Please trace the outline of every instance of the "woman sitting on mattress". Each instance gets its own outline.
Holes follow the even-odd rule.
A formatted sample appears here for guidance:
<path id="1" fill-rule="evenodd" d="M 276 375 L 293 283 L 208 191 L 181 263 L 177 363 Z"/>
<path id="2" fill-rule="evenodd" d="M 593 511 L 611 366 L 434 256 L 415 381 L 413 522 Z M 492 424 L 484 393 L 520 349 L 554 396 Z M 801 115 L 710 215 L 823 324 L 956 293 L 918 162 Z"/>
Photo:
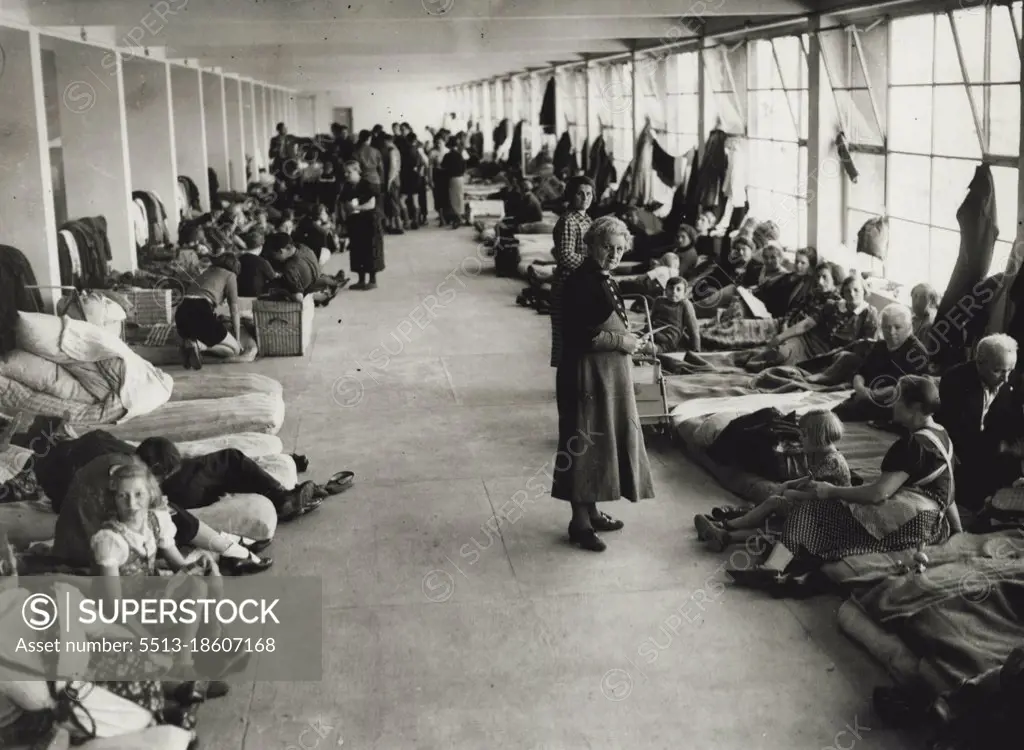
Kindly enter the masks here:
<path id="1" fill-rule="evenodd" d="M 768 342 L 767 348 L 755 353 L 746 363 L 745 368 L 751 372 L 758 372 L 769 367 L 798 363 L 829 351 L 838 345 L 833 333 L 844 324 L 844 315 L 840 304 L 842 300 L 837 292 L 837 286 L 843 283 L 843 271 L 836 265 L 826 262 L 818 267 L 815 274 L 818 286 L 815 292 L 804 296 L 798 306 L 790 312 L 781 331 Z"/>
<path id="2" fill-rule="evenodd" d="M 817 500 L 799 505 L 787 520 L 781 539 L 763 565 L 744 569 L 726 569 L 738 584 L 753 587 L 771 587 L 788 581 L 817 563 L 836 561 L 849 556 L 880 552 L 895 552 L 943 542 L 953 533 L 963 532 L 953 493 L 953 448 L 948 433 L 932 419 L 939 407 L 939 389 L 928 377 L 906 376 L 899 380 L 893 417 L 906 431 L 906 435 L 895 442 L 882 459 L 879 478 L 872 483 L 854 487 L 839 487 L 827 482 L 812 482 L 810 486 Z"/>

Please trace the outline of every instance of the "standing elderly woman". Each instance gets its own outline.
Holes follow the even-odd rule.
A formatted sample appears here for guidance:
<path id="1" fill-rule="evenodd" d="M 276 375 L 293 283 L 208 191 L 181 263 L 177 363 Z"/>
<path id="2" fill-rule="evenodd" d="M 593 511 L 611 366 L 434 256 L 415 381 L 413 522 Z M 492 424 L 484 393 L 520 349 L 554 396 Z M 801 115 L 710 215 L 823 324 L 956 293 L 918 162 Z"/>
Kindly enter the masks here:
<path id="1" fill-rule="evenodd" d="M 601 552 L 607 547 L 596 532 L 621 530 L 623 523 L 598 510 L 597 503 L 614 501 L 624 497 L 634 502 L 653 497 L 653 485 L 634 395 L 631 354 L 647 347 L 630 333 L 624 304 L 610 275 L 633 240 L 625 223 L 611 216 L 597 219 L 584 235 L 588 256 L 565 280 L 561 292 L 563 345 L 557 371 L 557 399 L 559 418 L 559 436 L 552 495 L 572 505 L 569 539 L 583 549 Z"/>
<path id="2" fill-rule="evenodd" d="M 854 487 L 839 487 L 826 482 L 812 482 L 815 499 L 800 505 L 787 520 L 780 543 L 776 544 L 763 566 L 726 570 L 738 583 L 754 587 L 772 586 L 783 581 L 795 558 L 805 563 L 837 561 L 847 556 L 901 551 L 943 542 L 952 534 L 963 531 L 953 492 L 954 459 L 952 442 L 948 434 L 933 418 L 940 406 L 938 387 L 928 377 L 906 376 L 898 381 L 892 417 L 906 432 L 891 446 L 881 461 L 879 478 L 873 482 Z"/>
<path id="3" fill-rule="evenodd" d="M 592 223 L 587 212 L 594 199 L 595 187 L 592 180 L 583 176 L 570 178 L 565 190 L 565 195 L 568 205 L 566 212 L 559 218 L 553 230 L 554 248 L 553 253 L 557 264 L 551 286 L 550 309 L 552 329 L 552 343 L 551 366 L 558 367 L 562 349 L 561 304 L 561 290 L 565 277 L 581 266 L 589 255 L 583 240 Z"/>

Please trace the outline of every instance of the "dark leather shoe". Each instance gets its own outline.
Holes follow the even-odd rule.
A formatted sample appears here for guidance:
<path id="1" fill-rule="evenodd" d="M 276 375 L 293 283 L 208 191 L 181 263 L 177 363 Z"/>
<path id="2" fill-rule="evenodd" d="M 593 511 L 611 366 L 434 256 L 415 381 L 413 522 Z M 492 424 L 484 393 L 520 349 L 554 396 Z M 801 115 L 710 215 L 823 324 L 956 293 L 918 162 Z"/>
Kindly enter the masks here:
<path id="1" fill-rule="evenodd" d="M 287 494 L 284 502 L 278 514 L 280 521 L 285 522 L 291 521 L 317 508 L 324 501 L 316 499 L 314 495 L 316 487 L 315 483 L 308 481 L 301 484 Z"/>
<path id="2" fill-rule="evenodd" d="M 614 518 L 609 515 L 599 511 L 595 515 L 591 516 L 591 525 L 596 532 L 610 532 L 620 530 L 624 528 L 624 522 Z"/>
<path id="3" fill-rule="evenodd" d="M 608 547 L 600 538 L 593 528 L 583 529 L 578 528 L 570 524 L 568 532 L 570 541 L 585 550 L 597 552 L 603 552 Z"/>
<path id="4" fill-rule="evenodd" d="M 748 588 L 770 591 L 774 588 L 785 584 L 788 579 L 785 573 L 759 566 L 747 568 L 727 568 L 726 571 L 729 575 L 738 585 Z"/>
<path id="5" fill-rule="evenodd" d="M 273 558 L 261 556 L 252 553 L 248 559 L 221 557 L 218 564 L 219 569 L 224 575 L 233 576 L 241 576 L 250 575 L 262 572 L 270 568 L 273 564 Z"/>

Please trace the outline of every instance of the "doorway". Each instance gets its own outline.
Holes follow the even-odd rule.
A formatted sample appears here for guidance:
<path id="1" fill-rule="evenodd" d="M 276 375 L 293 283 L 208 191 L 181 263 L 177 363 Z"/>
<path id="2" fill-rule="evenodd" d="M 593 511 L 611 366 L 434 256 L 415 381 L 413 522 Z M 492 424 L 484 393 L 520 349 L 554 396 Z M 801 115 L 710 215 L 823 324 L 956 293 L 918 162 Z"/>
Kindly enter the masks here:
<path id="1" fill-rule="evenodd" d="M 347 127 L 350 133 L 352 132 L 352 108 L 346 107 L 343 108 L 337 107 L 333 109 L 333 117 L 332 122 Z"/>

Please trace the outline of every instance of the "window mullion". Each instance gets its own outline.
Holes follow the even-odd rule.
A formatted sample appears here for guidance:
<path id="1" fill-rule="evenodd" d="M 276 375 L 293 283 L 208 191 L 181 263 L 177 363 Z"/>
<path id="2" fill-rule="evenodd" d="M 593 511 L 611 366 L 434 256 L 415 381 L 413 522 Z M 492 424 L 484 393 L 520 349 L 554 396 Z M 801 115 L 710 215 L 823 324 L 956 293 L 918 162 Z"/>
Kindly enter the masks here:
<path id="1" fill-rule="evenodd" d="M 1008 7 L 1008 12 L 1010 17 L 1010 21 L 1016 42 L 1019 56 L 1023 53 L 1021 49 L 1022 43 L 1021 29 L 1018 25 L 1016 15 L 1014 14 L 1012 5 Z"/>
<path id="2" fill-rule="evenodd" d="M 984 155 L 986 149 L 986 138 L 980 113 L 971 88 L 971 83 L 967 68 L 958 28 L 952 11 L 947 11 L 946 15 L 949 20 L 959 63 L 961 69 L 964 87 L 967 94 L 978 137 L 980 149 Z"/>

